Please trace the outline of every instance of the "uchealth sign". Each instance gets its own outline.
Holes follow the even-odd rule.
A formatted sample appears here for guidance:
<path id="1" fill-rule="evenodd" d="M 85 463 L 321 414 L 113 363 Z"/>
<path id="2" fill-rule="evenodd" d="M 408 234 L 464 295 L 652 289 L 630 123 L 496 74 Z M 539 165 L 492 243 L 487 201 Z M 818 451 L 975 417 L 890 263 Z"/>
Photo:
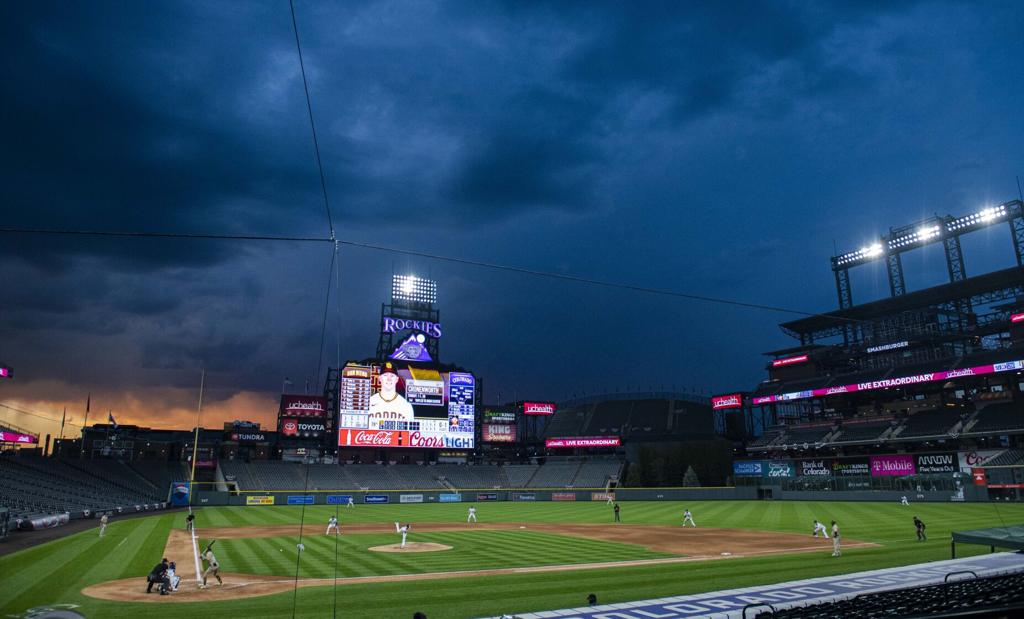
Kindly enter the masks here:
<path id="1" fill-rule="evenodd" d="M 712 409 L 715 410 L 742 408 L 743 404 L 743 395 L 740 393 L 735 393 L 733 394 L 714 396 L 711 399 Z"/>
<path id="2" fill-rule="evenodd" d="M 553 415 L 556 411 L 556 403 L 532 402 L 524 402 L 524 415 Z"/>
<path id="3" fill-rule="evenodd" d="M 283 417 L 324 417 L 327 407 L 326 402 L 326 398 L 321 396 L 297 395 L 282 394 L 281 398 L 280 411 L 279 415 Z"/>
<path id="4" fill-rule="evenodd" d="M 575 448 L 598 447 L 615 447 L 621 445 L 621 438 L 616 436 L 614 437 L 582 437 L 556 438 L 546 439 L 545 444 L 546 448 Z"/>
<path id="5" fill-rule="evenodd" d="M 24 444 L 34 444 L 38 443 L 38 437 L 30 435 L 18 433 L 0 431 L 0 442 L 8 442 Z"/>

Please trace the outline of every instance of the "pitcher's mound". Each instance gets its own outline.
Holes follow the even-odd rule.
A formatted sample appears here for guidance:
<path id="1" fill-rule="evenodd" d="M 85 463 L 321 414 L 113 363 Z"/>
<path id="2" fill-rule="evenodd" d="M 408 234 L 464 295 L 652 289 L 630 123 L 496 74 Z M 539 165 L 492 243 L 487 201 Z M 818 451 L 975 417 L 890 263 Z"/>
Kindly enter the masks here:
<path id="1" fill-rule="evenodd" d="M 452 546 L 436 543 L 414 542 L 408 542 L 403 549 L 400 544 L 394 544 L 371 547 L 368 550 L 376 552 L 393 553 L 433 552 L 440 551 L 451 550 Z"/>

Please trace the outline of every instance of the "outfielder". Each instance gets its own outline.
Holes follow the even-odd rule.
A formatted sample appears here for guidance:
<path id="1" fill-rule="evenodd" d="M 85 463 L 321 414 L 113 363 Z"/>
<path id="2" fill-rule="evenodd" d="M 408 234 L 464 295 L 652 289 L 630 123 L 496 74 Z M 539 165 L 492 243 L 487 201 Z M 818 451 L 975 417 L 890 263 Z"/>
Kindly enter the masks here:
<path id="1" fill-rule="evenodd" d="M 905 495 L 901 497 L 901 505 L 905 506 L 909 506 L 910 505 L 908 499 L 906 495 Z"/>
<path id="2" fill-rule="evenodd" d="M 325 535 L 329 535 L 332 529 L 335 529 L 336 533 L 340 534 L 340 529 L 338 526 L 338 520 L 336 516 L 331 516 L 328 521 L 326 530 Z"/>
<path id="3" fill-rule="evenodd" d="M 467 523 L 472 522 L 477 522 L 476 510 L 475 506 L 470 506 L 468 510 Z"/>
<path id="4" fill-rule="evenodd" d="M 101 539 L 104 535 L 108 522 L 108 514 L 103 514 L 100 519 L 100 527 L 99 536 Z"/>
<path id="5" fill-rule="evenodd" d="M 349 496 L 348 499 L 346 507 L 354 507 L 354 500 L 352 496 Z"/>
<path id="6" fill-rule="evenodd" d="M 841 538 L 838 524 L 833 520 L 831 524 L 832 526 L 832 535 L 833 551 L 832 556 L 837 557 L 841 556 Z"/>
<path id="7" fill-rule="evenodd" d="M 614 504 L 614 496 L 611 492 L 607 494 L 606 505 L 610 506 Z"/>
<path id="8" fill-rule="evenodd" d="M 821 537 L 825 539 L 829 539 L 829 534 L 825 525 L 815 519 L 813 522 L 813 526 L 812 537 L 817 538 L 819 537 L 819 533 L 821 533 Z"/>
<path id="9" fill-rule="evenodd" d="M 685 527 L 688 521 L 695 529 L 696 526 L 691 513 L 687 508 L 684 512 L 682 526 Z"/>
<path id="10" fill-rule="evenodd" d="M 400 548 L 406 548 L 406 541 L 408 532 L 411 528 L 411 524 L 400 525 L 400 522 L 395 522 L 396 532 L 402 534 L 402 540 Z"/>
<path id="11" fill-rule="evenodd" d="M 223 585 L 223 581 L 219 574 L 219 564 L 212 550 L 213 541 L 205 551 L 202 556 L 203 560 L 207 562 L 208 566 L 203 574 L 203 581 L 200 588 L 207 588 L 207 579 L 210 574 L 216 577 L 219 586 Z"/>

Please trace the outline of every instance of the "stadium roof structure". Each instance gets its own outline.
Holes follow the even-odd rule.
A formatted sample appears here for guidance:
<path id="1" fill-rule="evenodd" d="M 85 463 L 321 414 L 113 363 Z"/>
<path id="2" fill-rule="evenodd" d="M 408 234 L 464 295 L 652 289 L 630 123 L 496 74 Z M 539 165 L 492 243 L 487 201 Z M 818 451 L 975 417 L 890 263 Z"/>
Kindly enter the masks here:
<path id="1" fill-rule="evenodd" d="M 955 559 L 956 542 L 988 546 L 993 549 L 1000 548 L 1019 550 L 1024 550 L 1024 524 L 992 528 L 963 531 L 952 531 L 951 552 Z"/>
<path id="2" fill-rule="evenodd" d="M 808 345 L 818 340 L 843 334 L 847 328 L 856 323 L 867 322 L 900 313 L 930 307 L 940 307 L 956 299 L 969 299 L 972 306 L 1014 299 L 1024 294 L 1024 266 L 1018 266 L 928 288 L 847 308 L 779 324 L 780 328 L 786 333 Z"/>

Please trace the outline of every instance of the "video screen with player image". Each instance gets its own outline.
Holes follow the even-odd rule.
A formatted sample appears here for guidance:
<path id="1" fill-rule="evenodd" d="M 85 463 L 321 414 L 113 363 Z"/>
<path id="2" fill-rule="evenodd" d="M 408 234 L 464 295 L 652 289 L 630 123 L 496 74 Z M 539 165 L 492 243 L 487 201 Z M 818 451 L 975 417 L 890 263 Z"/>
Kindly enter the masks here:
<path id="1" fill-rule="evenodd" d="M 431 368 L 401 367 L 389 361 L 383 364 L 363 365 L 351 363 L 343 368 L 339 385 L 340 394 L 339 446 L 396 447 L 414 447 L 468 449 L 474 448 L 475 410 L 475 377 L 469 372 L 441 372 Z"/>

